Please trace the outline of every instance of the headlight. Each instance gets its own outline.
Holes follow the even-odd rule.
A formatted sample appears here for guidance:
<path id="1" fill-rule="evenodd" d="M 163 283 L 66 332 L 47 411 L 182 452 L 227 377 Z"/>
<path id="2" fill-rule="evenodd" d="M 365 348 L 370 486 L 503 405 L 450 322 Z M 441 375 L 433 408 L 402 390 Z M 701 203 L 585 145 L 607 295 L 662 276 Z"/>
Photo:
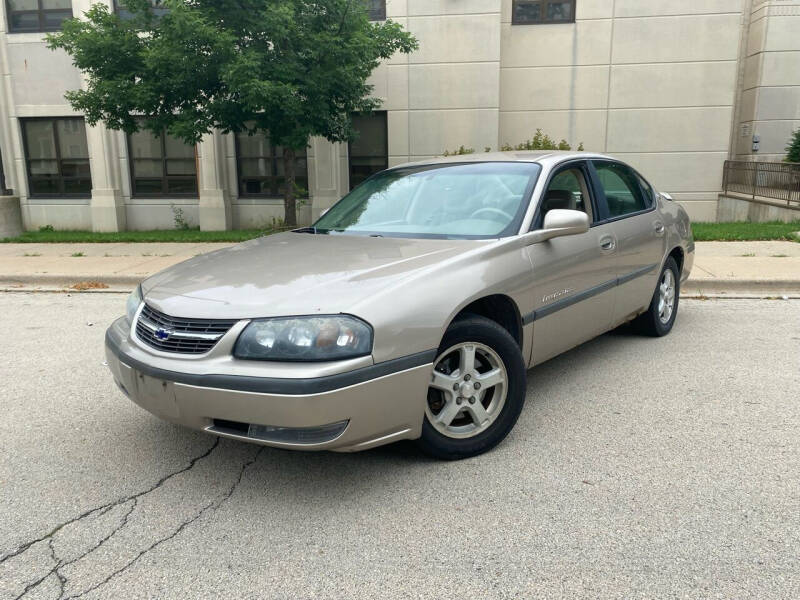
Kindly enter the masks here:
<path id="1" fill-rule="evenodd" d="M 141 287 L 137 285 L 136 289 L 128 296 L 126 303 L 126 314 L 129 322 L 133 322 L 136 313 L 143 299 L 142 296 Z"/>
<path id="2" fill-rule="evenodd" d="M 235 344 L 234 354 L 236 358 L 281 361 L 332 361 L 368 355 L 372 349 L 372 331 L 369 325 L 354 317 L 342 315 L 338 316 L 272 318 L 252 321 L 244 330 Z"/>

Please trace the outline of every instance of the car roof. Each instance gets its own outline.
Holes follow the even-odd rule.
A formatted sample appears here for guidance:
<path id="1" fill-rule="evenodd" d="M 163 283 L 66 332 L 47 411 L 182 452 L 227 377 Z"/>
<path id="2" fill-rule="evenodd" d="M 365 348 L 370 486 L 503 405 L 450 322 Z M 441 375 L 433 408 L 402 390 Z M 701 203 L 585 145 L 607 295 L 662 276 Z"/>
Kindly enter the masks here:
<path id="1" fill-rule="evenodd" d="M 572 159 L 602 158 L 616 160 L 610 156 L 602 154 L 579 151 L 556 151 L 546 150 L 544 151 L 517 151 L 474 153 L 470 154 L 433 157 L 426 159 L 402 164 L 391 168 L 472 162 L 535 162 L 545 166 L 551 166 Z"/>

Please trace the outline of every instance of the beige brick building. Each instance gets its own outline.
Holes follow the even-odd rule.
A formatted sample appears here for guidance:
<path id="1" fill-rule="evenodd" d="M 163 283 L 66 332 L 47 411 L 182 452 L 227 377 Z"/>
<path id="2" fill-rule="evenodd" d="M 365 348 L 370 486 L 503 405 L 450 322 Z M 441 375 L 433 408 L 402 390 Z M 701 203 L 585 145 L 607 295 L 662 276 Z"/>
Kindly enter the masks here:
<path id="1" fill-rule="evenodd" d="M 715 220 L 725 159 L 780 160 L 792 130 L 800 127 L 800 0 L 369 0 L 374 17 L 398 20 L 420 40 L 420 50 L 388 60 L 373 73 L 374 94 L 383 100 L 382 112 L 356 119 L 362 138 L 351 146 L 313 139 L 301 167 L 301 183 L 310 197 L 300 209 L 301 220 L 311 220 L 372 171 L 466 146 L 480 151 L 529 139 L 537 128 L 589 150 L 609 152 L 631 163 L 686 206 L 695 220 Z M 82 86 L 81 76 L 65 54 L 47 50 L 42 31 L 58 27 L 61 18 L 87 10 L 90 0 L 5 0 L 0 26 L 0 145 L 6 185 L 20 200 L 24 226 L 103 230 L 173 228 L 176 213 L 205 229 L 261 226 L 282 215 L 280 154 L 264 139 L 237 139 L 232 135 L 212 134 L 193 149 L 167 137 L 132 136 L 85 125 L 63 100 L 64 91 Z"/>

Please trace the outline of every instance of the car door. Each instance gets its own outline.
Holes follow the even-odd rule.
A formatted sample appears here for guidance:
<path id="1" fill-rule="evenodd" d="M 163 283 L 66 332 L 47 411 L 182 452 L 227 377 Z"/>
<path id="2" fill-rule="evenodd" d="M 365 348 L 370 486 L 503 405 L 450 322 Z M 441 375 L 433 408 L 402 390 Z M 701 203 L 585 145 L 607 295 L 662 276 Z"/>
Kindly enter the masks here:
<path id="1" fill-rule="evenodd" d="M 529 246 L 527 250 L 532 264 L 534 280 L 533 291 L 534 312 L 526 316 L 526 322 L 533 322 L 532 364 L 539 363 L 571 348 L 607 330 L 613 313 L 614 287 L 616 283 L 616 239 L 611 225 L 598 223 L 599 214 L 586 161 L 580 160 L 561 165 L 553 172 L 540 199 L 531 230 L 541 229 L 547 211 L 555 208 L 581 210 L 589 214 L 591 226 L 587 233 L 556 238 Z"/>
<path id="2" fill-rule="evenodd" d="M 662 259 L 665 253 L 665 225 L 657 212 L 654 190 L 636 171 L 624 164 L 609 160 L 592 160 L 592 175 L 595 180 L 602 211 L 606 214 L 606 222 L 612 229 L 617 240 L 617 251 L 616 255 L 618 284 L 612 321 L 613 326 L 626 321 L 638 314 L 649 305 L 656 286 Z"/>

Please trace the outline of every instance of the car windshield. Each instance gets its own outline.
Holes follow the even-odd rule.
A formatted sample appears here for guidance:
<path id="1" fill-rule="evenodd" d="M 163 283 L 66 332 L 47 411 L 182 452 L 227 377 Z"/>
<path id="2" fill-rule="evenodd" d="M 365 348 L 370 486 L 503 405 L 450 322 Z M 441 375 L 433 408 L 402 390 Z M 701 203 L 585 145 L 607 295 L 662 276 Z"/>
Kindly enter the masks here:
<path id="1" fill-rule="evenodd" d="M 487 162 L 437 165 L 394 169 L 382 172 L 368 179 L 345 196 L 314 224 L 315 233 L 339 233 L 401 237 L 484 239 L 509 236 L 517 232 L 534 185 L 541 169 L 537 163 Z"/>

